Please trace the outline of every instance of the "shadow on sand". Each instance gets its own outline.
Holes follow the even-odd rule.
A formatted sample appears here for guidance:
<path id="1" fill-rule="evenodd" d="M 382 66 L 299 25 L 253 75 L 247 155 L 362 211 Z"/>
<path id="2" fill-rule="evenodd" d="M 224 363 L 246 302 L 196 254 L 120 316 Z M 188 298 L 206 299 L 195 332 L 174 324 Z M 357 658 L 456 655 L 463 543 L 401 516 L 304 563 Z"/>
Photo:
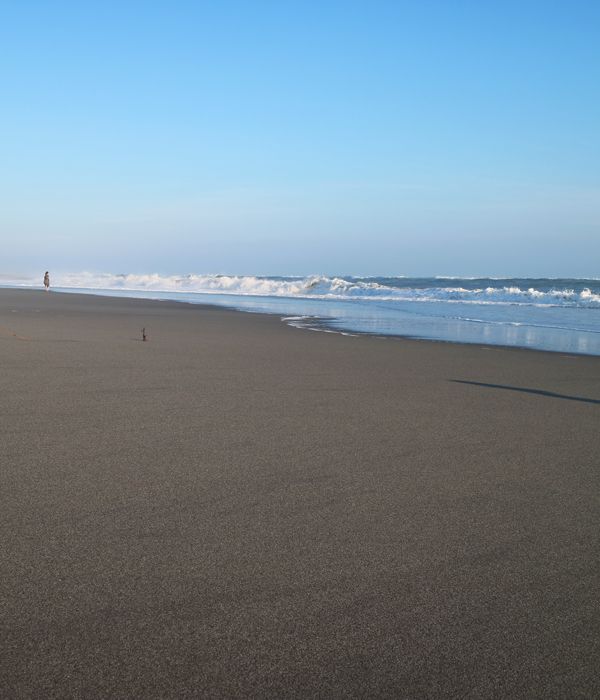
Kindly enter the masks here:
<path id="1" fill-rule="evenodd" d="M 554 398 L 600 405 L 600 400 L 596 399 L 581 397 L 565 395 L 549 391 L 505 385 L 501 385 L 481 382 L 462 380 L 448 380 L 454 383 L 458 383 L 472 385 L 489 388 L 500 389 L 520 392 L 539 395 Z"/>

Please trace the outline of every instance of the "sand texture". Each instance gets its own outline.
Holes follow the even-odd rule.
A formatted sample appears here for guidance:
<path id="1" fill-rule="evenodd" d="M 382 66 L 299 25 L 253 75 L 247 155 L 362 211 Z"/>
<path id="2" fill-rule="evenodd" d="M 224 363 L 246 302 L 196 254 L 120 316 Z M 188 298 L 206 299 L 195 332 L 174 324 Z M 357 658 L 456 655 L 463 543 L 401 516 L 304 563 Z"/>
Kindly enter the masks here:
<path id="1" fill-rule="evenodd" d="M 277 318 L 183 304 L 0 289 L 0 413 L 1 621 L 0 695 L 4 698 L 348 698 L 600 698 L 600 358 L 372 337 L 351 337 L 289 328 Z"/>

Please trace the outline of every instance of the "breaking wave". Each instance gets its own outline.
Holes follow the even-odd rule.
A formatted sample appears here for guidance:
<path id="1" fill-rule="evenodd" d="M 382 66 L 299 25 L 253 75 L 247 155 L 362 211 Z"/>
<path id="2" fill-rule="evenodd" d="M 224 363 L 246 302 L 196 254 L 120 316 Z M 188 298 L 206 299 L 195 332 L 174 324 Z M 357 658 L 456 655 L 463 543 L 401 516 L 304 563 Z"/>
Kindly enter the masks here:
<path id="1" fill-rule="evenodd" d="M 53 283 L 56 287 L 151 292 L 173 292 L 326 299 L 339 300 L 447 302 L 482 304 L 505 304 L 600 308 L 600 286 L 592 281 L 585 287 L 580 280 L 560 280 L 563 286 L 553 286 L 553 280 L 540 280 L 538 286 L 530 286 L 526 284 L 538 280 L 519 280 L 522 284 L 514 284 L 512 280 L 448 278 L 413 279 L 400 277 L 386 278 L 367 278 L 314 276 L 302 278 L 294 277 L 231 276 L 227 275 L 195 275 L 171 276 L 156 274 L 65 273 L 54 276 Z M 564 282 L 573 282 L 568 287 Z"/>

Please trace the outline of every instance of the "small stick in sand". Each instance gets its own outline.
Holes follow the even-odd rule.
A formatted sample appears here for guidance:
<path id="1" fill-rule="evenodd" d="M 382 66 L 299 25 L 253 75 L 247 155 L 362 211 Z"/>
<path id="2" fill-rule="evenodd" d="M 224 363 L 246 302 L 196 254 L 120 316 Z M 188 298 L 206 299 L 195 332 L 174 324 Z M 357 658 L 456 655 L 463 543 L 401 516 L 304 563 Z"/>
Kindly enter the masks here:
<path id="1" fill-rule="evenodd" d="M 146 333 L 146 331 L 145 327 L 143 327 L 141 333 L 142 331 L 142 339 L 145 343 L 147 339 Z"/>

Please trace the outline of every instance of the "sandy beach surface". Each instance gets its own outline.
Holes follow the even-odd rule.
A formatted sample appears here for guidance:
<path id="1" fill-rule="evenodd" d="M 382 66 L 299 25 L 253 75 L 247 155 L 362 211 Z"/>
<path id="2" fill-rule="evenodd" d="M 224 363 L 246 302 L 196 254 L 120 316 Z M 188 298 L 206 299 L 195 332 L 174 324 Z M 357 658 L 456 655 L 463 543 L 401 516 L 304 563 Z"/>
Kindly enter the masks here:
<path id="1" fill-rule="evenodd" d="M 4 698 L 382 697 L 397 698 L 594 698 L 600 697 L 600 358 L 372 337 L 353 337 L 289 328 L 277 318 L 186 304 L 0 289 L 1 434 L 0 515 L 2 522 L 0 695 Z"/>

